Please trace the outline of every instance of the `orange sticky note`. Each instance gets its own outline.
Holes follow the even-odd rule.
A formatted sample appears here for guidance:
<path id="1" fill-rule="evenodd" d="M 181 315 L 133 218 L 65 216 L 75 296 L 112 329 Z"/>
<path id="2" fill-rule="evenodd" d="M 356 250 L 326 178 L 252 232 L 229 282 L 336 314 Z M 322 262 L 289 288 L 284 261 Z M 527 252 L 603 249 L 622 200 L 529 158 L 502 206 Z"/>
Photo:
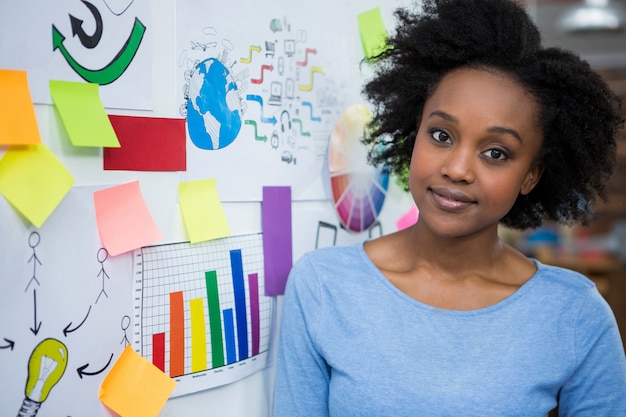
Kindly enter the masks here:
<path id="1" fill-rule="evenodd" d="M 180 206 L 187 233 L 191 243 L 195 243 L 203 241 L 230 236 L 230 229 L 221 204 L 217 191 L 215 179 L 206 179 L 179 183 L 178 189 Z"/>
<path id="2" fill-rule="evenodd" d="M 176 385 L 176 381 L 170 378 L 155 366 L 132 349 L 128 344 L 100 386 L 99 395 L 100 401 L 116 413 L 123 417 L 157 417 Z"/>
<path id="3" fill-rule="evenodd" d="M 91 83 L 50 80 L 49 84 L 51 96 L 55 104 L 69 138 L 74 146 L 107 147 L 120 147 L 119 141 L 104 108 L 99 95 L 99 85 Z"/>
<path id="4" fill-rule="evenodd" d="M 22 146 L 12 145 L 0 160 L 0 193 L 38 229 L 53 211 L 69 191 L 75 180 L 70 173 L 47 147 L 43 144 Z"/>
<path id="5" fill-rule="evenodd" d="M 40 144 L 41 140 L 34 109 L 27 81 L 27 75 L 25 71 L 11 70 L 0 69 L 0 144 Z"/>
<path id="6" fill-rule="evenodd" d="M 155 243 L 163 238 L 152 217 L 141 193 L 138 180 L 129 183 L 112 187 L 94 192 L 94 201 L 97 225 L 102 242 L 107 251 L 113 256 Z"/>

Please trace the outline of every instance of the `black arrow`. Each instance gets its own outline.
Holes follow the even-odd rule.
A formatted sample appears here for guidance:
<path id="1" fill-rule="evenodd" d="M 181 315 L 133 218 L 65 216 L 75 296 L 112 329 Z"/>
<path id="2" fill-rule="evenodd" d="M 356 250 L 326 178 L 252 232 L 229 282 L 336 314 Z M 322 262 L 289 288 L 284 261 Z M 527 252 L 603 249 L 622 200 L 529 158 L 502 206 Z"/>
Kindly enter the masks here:
<path id="1" fill-rule="evenodd" d="M 113 354 L 111 354 L 110 358 L 106 365 L 101 369 L 97 371 L 93 372 L 85 372 L 84 369 L 86 369 L 89 365 L 89 363 L 86 364 L 78 368 L 77 369 L 78 374 L 81 379 L 82 379 L 84 374 L 85 375 L 91 376 L 99 374 L 105 370 L 109 365 L 110 364 L 113 357 Z"/>
<path id="2" fill-rule="evenodd" d="M 63 332 L 66 338 L 67 336 L 67 334 L 75 331 L 83 325 L 86 320 L 90 312 L 91 306 L 92 305 L 90 305 L 87 313 L 83 320 L 81 321 L 82 322 L 72 329 L 70 329 L 70 327 L 72 324 L 72 322 L 68 322 L 70 323 L 64 328 Z"/>
<path id="3" fill-rule="evenodd" d="M 15 343 L 13 343 L 15 342 L 6 338 L 3 339 L 9 344 L 5 346 L 0 346 L 0 349 L 3 349 L 10 348 L 12 351 Z"/>
<path id="4" fill-rule="evenodd" d="M 94 17 L 96 27 L 93 35 L 87 35 L 82 26 L 83 21 L 71 15 L 69 16 L 71 23 L 73 37 L 77 35 L 82 45 L 90 49 L 97 46 L 101 38 L 103 30 L 103 24 L 101 15 L 97 8 L 92 4 L 84 0 L 81 0 L 89 9 Z"/>
<path id="5" fill-rule="evenodd" d="M 37 306 L 36 291 L 37 290 L 33 289 L 34 305 L 34 328 L 31 327 L 30 329 L 33 333 L 36 336 L 39 331 L 42 323 L 41 322 L 37 323 Z"/>

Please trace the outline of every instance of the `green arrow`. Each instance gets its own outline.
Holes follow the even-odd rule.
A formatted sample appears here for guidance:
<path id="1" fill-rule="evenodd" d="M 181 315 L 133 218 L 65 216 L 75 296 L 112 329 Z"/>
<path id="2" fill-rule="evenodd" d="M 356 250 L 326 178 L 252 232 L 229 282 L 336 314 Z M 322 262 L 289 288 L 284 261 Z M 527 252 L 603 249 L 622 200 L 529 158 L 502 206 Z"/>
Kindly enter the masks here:
<path id="1" fill-rule="evenodd" d="M 101 69 L 97 70 L 90 70 L 80 65 L 69 53 L 63 44 L 65 38 L 53 24 L 52 29 L 53 52 L 58 48 L 72 69 L 81 77 L 88 82 L 103 85 L 109 84 L 113 82 L 123 74 L 132 61 L 141 43 L 146 27 L 135 17 L 134 26 L 128 39 L 122 48 L 108 65 Z"/>
<path id="2" fill-rule="evenodd" d="M 259 136 L 257 130 L 257 124 L 255 121 L 251 120 L 246 120 L 245 119 L 244 124 L 253 126 L 254 128 L 255 136 L 255 140 L 257 141 L 261 141 L 266 142 L 267 140 L 267 136 Z"/>

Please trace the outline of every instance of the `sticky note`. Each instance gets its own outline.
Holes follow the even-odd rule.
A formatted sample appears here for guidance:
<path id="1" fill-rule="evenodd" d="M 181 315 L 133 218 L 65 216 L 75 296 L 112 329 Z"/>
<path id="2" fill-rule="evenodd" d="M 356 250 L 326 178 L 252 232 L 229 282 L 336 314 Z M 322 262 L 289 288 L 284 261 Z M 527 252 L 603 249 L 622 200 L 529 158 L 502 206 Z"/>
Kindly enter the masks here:
<path id="1" fill-rule="evenodd" d="M 380 8 L 375 8 L 361 13 L 358 16 L 358 25 L 363 48 L 366 57 L 369 58 L 375 57 L 386 50 L 388 46 L 387 41 L 388 35 L 381 16 Z"/>
<path id="2" fill-rule="evenodd" d="M 91 83 L 49 80 L 50 93 L 71 142 L 74 146 L 97 147 L 121 147 L 100 99 L 98 84 Z"/>
<path id="3" fill-rule="evenodd" d="M 127 116 L 108 115 L 121 147 L 113 148 L 105 147 L 103 151 L 103 166 L 105 170 L 163 171 L 186 171 L 186 142 L 185 119 Z"/>
<path id="4" fill-rule="evenodd" d="M 292 233 L 291 188 L 284 186 L 276 187 L 263 187 L 262 216 L 262 224 L 264 259 L 265 295 L 271 296 L 284 294 L 287 278 L 293 264 Z"/>
<path id="5" fill-rule="evenodd" d="M 215 179 L 206 179 L 179 183 L 178 191 L 180 208 L 187 233 L 191 243 L 195 243 L 203 241 L 230 236 L 230 230 L 218 193 Z"/>
<path id="6" fill-rule="evenodd" d="M 74 181 L 73 176 L 44 144 L 37 145 L 11 146 L 0 160 L 0 191 L 11 204 L 35 226 L 39 228 L 62 200 L 69 191 Z"/>
<path id="7" fill-rule="evenodd" d="M 419 214 L 418 210 L 416 206 L 412 206 L 411 208 L 396 221 L 397 230 L 402 230 L 414 225 L 417 222 Z"/>
<path id="8" fill-rule="evenodd" d="M 133 350 L 131 345 L 127 345 L 101 384 L 99 392 L 100 401 L 120 416 L 127 417 L 157 417 L 173 391 L 177 383 L 151 363 Z"/>
<path id="9" fill-rule="evenodd" d="M 0 69 L 0 144 L 17 144 L 21 145 L 42 143 L 38 127 L 33 104 L 28 85 L 27 78 L 27 73 L 24 71 Z"/>
<path id="10" fill-rule="evenodd" d="M 138 180 L 129 183 L 107 188 L 94 192 L 94 200 L 97 225 L 101 240 L 106 250 L 113 256 L 155 243 L 163 238 L 153 219 L 141 193 Z"/>

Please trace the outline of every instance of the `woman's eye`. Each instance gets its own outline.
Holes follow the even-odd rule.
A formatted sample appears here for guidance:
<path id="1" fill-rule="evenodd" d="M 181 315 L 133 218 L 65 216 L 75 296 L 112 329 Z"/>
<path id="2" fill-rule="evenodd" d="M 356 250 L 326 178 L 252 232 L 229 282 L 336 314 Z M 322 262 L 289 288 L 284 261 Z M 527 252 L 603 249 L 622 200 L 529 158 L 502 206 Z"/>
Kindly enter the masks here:
<path id="1" fill-rule="evenodd" d="M 435 130 L 431 132 L 431 135 L 434 140 L 438 142 L 442 142 L 446 143 L 450 141 L 450 137 L 449 136 L 446 132 L 439 130 Z"/>
<path id="2" fill-rule="evenodd" d="M 508 159 L 508 155 L 503 151 L 499 149 L 493 148 L 495 149 L 490 149 L 482 154 L 491 159 L 496 160 L 502 161 Z"/>

